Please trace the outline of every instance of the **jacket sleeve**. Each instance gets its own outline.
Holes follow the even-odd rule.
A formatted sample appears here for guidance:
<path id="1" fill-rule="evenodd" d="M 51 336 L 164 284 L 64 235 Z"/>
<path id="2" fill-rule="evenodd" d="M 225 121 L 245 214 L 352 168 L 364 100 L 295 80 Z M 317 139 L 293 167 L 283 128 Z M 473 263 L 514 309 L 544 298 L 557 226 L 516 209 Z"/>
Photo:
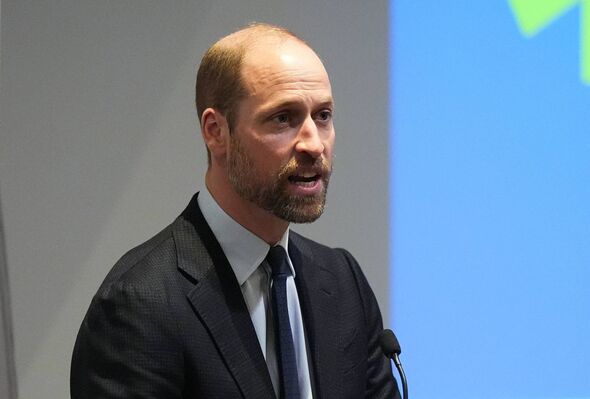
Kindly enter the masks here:
<path id="1" fill-rule="evenodd" d="M 72 358 L 70 382 L 71 397 L 75 399 L 92 398 L 145 398 L 181 398 L 183 383 L 183 363 L 181 345 L 179 341 L 175 322 L 163 294 L 145 287 L 137 287 L 123 281 L 116 281 L 100 289 L 94 298 L 79 331 Z"/>
<path id="2" fill-rule="evenodd" d="M 367 369 L 365 398 L 378 399 L 388 399 L 392 398 L 396 399 L 400 399 L 400 395 L 396 381 L 393 377 L 391 366 L 391 361 L 385 357 L 380 347 L 379 340 L 379 335 L 383 330 L 383 325 L 380 310 L 374 294 L 368 283 L 368 282 L 356 260 L 348 251 L 340 248 L 351 268 L 357 284 L 364 312 L 366 324 L 368 341 L 367 356 Z"/>

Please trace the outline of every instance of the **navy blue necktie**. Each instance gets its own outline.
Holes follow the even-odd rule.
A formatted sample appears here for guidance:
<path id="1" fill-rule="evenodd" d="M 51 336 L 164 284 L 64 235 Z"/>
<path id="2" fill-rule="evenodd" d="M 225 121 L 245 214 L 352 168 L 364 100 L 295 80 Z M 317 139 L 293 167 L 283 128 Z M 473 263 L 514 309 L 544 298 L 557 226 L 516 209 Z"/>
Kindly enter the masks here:
<path id="1" fill-rule="evenodd" d="M 286 279 L 292 274 L 287 259 L 287 254 L 282 246 L 275 246 L 270 248 L 266 258 L 272 270 L 272 300 L 275 334 L 277 345 L 277 357 L 279 365 L 280 387 L 281 399 L 300 399 L 297 367 L 292 332 L 289 319 L 289 315 L 287 301 Z"/>

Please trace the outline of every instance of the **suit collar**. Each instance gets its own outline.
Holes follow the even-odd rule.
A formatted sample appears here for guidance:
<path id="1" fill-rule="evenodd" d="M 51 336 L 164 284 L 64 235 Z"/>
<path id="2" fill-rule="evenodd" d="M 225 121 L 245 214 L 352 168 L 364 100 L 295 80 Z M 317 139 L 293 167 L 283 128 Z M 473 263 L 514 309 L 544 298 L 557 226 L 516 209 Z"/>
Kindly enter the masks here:
<path id="1" fill-rule="evenodd" d="M 198 205 L 207 224 L 212 231 L 230 264 L 240 286 L 241 286 L 260 265 L 268 253 L 269 245 L 264 241 L 249 231 L 229 216 L 217 203 L 211 195 L 208 190 L 204 189 L 198 196 Z"/>
<path id="2" fill-rule="evenodd" d="M 274 392 L 266 364 L 239 285 L 228 261 L 199 209 L 196 193 L 179 219 L 179 228 L 174 231 L 179 263 L 178 267 L 186 275 L 195 282 L 195 286 L 186 296 L 201 320 L 209 331 L 228 367 L 245 397 L 274 398 Z"/>
<path id="3" fill-rule="evenodd" d="M 240 286 L 252 275 L 261 264 L 269 251 L 270 245 L 240 224 L 225 212 L 218 204 L 206 188 L 198 196 L 198 206 L 207 224 L 213 233 L 223 252 L 231 266 L 233 271 Z M 287 228 L 280 241 L 276 244 L 288 249 L 289 228 Z M 294 269 L 291 274 L 295 275 Z M 291 262 L 289 263 L 292 268 Z"/>

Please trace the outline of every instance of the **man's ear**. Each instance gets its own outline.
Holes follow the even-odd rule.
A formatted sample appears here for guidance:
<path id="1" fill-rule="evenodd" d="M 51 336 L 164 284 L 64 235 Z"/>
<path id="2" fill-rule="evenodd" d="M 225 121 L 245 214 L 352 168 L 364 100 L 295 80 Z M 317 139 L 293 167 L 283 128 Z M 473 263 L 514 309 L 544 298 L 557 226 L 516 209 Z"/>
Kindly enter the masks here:
<path id="1" fill-rule="evenodd" d="M 201 118 L 201 132 L 205 143 L 211 155 L 211 160 L 215 159 L 222 162 L 225 160 L 229 141 L 229 127 L 225 116 L 217 110 L 212 108 L 208 108 L 203 111 Z"/>

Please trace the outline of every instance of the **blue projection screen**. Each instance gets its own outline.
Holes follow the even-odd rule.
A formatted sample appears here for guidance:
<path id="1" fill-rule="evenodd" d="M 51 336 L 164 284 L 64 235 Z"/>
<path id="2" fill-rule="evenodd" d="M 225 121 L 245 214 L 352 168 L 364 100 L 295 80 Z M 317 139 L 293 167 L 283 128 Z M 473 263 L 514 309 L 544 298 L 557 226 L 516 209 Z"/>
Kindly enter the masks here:
<path id="1" fill-rule="evenodd" d="M 392 321 L 403 347 L 402 359 L 409 379 L 411 399 L 590 398 L 590 1 L 557 0 L 471 1 L 424 1 L 398 0 L 391 3 L 390 55 L 391 157 L 391 248 Z"/>

